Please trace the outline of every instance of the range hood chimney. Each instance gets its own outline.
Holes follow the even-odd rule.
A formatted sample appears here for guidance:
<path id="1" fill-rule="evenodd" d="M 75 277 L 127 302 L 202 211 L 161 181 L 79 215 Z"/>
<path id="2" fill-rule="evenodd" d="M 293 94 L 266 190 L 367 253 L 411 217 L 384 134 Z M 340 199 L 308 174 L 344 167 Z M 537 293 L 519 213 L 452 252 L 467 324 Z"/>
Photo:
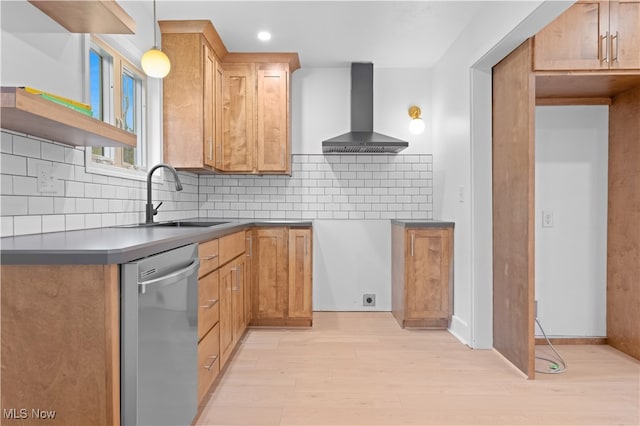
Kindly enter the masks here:
<path id="1" fill-rule="evenodd" d="M 373 63 L 351 63 L 351 131 L 322 142 L 323 154 L 337 154 L 346 153 L 350 154 L 397 153 L 409 146 L 408 142 L 378 133 L 373 131 Z"/>

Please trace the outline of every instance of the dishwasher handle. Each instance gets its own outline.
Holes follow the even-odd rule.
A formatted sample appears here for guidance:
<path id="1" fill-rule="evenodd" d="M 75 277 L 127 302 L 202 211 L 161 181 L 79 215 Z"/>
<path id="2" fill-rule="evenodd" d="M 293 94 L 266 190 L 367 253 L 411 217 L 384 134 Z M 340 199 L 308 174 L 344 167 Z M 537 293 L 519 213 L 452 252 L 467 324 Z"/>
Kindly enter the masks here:
<path id="1" fill-rule="evenodd" d="M 146 281 L 138 282 L 139 288 L 139 293 L 144 294 L 146 290 L 146 286 L 149 285 L 164 286 L 174 284 L 178 282 L 188 276 L 192 274 L 193 271 L 199 268 L 199 259 L 195 259 L 190 265 L 184 268 L 169 274 Z"/>

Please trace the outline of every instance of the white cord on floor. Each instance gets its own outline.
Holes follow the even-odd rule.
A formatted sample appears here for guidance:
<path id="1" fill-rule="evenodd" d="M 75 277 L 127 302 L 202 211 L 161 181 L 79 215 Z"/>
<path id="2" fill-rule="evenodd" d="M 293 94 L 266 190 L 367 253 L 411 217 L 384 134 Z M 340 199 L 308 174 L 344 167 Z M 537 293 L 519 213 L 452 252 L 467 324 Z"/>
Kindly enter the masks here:
<path id="1" fill-rule="evenodd" d="M 537 318 L 535 320 L 549 346 L 558 358 L 559 362 L 548 358 L 540 357 L 536 356 L 535 358 L 549 362 L 551 364 L 548 371 L 534 370 L 538 373 L 547 374 L 557 374 L 564 373 L 567 369 L 567 364 L 554 347 L 545 333 L 540 323 Z"/>

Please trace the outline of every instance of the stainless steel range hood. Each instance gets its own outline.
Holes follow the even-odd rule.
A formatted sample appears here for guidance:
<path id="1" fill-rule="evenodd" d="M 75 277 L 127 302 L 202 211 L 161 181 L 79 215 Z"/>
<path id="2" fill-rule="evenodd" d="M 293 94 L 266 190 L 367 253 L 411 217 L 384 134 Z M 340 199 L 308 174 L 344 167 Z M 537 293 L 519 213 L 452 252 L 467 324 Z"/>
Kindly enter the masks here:
<path id="1" fill-rule="evenodd" d="M 408 142 L 382 134 L 373 131 L 373 63 L 351 63 L 351 131 L 322 142 L 323 153 L 330 154 L 337 154 L 346 153 L 350 154 L 369 153 L 397 153 L 409 146 Z"/>

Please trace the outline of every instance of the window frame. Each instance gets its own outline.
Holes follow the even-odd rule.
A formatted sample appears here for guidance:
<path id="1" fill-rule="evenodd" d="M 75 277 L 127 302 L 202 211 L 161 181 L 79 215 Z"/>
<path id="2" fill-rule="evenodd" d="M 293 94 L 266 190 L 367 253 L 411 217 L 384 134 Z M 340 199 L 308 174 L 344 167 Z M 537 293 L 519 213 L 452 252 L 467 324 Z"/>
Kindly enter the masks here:
<path id="1" fill-rule="evenodd" d="M 90 100 L 90 68 L 89 59 L 91 50 L 95 50 L 103 59 L 102 73 L 103 81 L 103 120 L 117 127 L 122 127 L 116 117 L 122 112 L 122 100 L 121 96 L 123 72 L 132 76 L 135 83 L 136 109 L 134 113 L 137 143 L 134 149 L 139 165 L 130 166 L 123 161 L 123 148 L 109 147 L 103 147 L 103 155 L 94 154 L 92 147 L 87 147 L 85 151 L 85 168 L 87 173 L 91 173 L 140 180 L 145 180 L 151 154 L 152 147 L 148 144 L 148 136 L 149 116 L 147 109 L 148 81 L 143 71 L 135 65 L 113 46 L 101 38 L 92 34 L 85 39 L 86 43 L 84 51 L 86 55 L 85 66 L 85 98 Z"/>

